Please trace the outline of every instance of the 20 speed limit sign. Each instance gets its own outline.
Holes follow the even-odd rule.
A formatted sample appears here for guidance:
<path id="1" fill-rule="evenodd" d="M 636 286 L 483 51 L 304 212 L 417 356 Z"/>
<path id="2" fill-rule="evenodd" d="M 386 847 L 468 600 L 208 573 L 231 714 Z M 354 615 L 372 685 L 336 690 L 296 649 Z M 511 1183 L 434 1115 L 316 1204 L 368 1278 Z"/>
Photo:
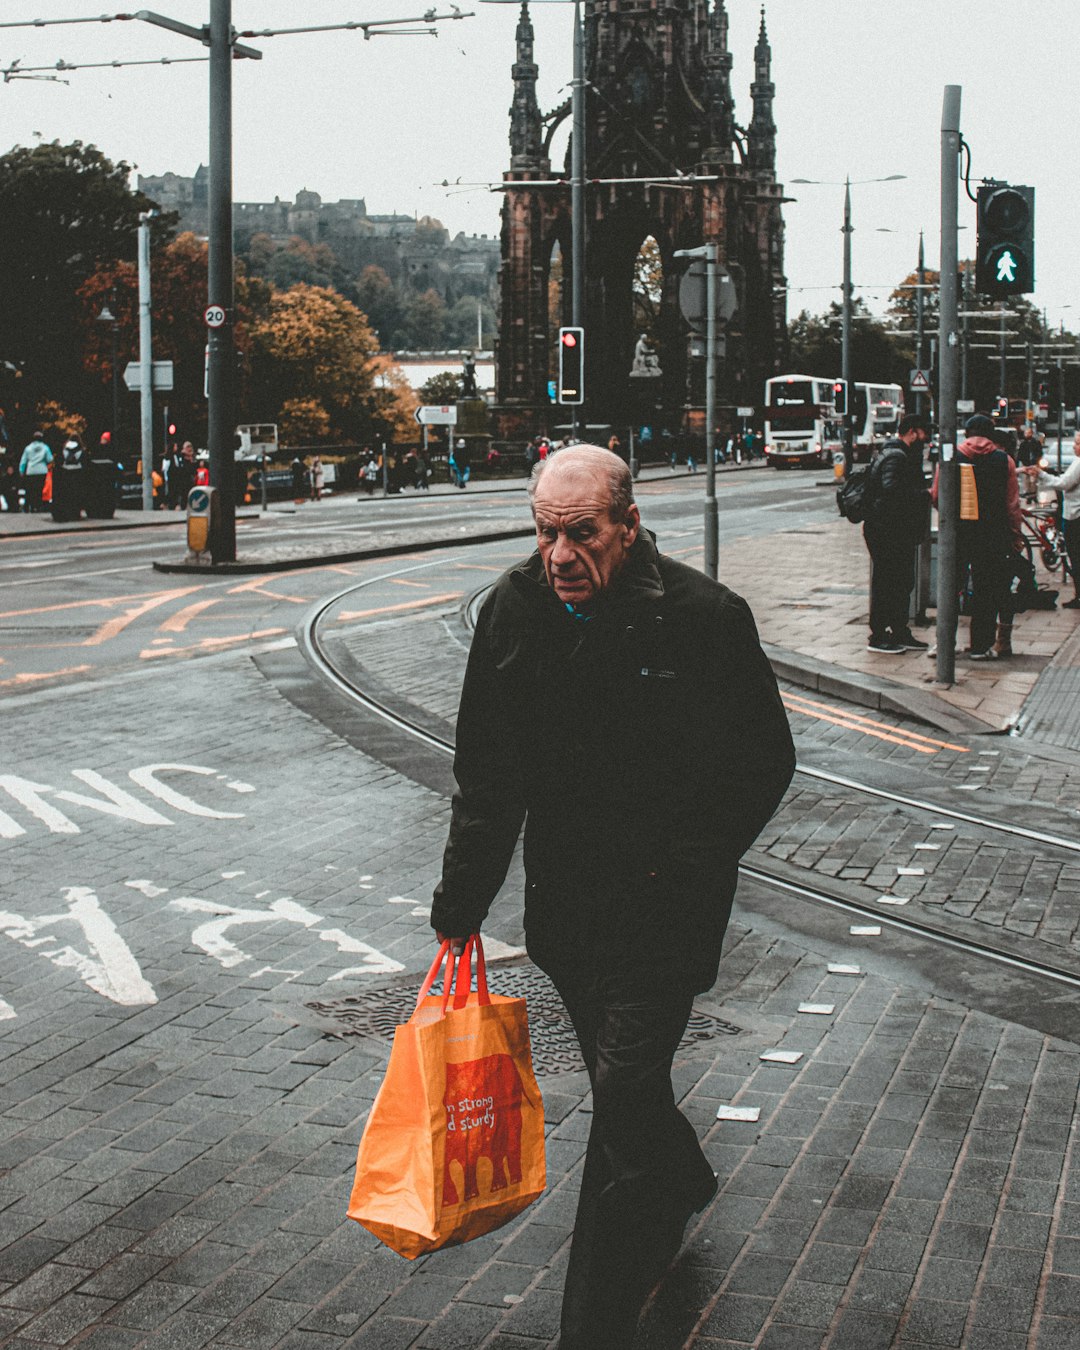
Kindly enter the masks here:
<path id="1" fill-rule="evenodd" d="M 217 328 L 223 326 L 226 320 L 226 312 L 223 306 L 212 304 L 205 309 L 204 318 L 207 326 L 211 328 Z"/>

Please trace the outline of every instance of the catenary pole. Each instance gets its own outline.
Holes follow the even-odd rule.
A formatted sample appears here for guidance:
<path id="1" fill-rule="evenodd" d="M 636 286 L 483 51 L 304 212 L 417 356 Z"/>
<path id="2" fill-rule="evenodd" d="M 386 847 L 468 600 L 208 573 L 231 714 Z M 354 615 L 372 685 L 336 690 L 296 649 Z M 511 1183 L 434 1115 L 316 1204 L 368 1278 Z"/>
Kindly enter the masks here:
<path id="1" fill-rule="evenodd" d="M 920 371 L 924 369 L 924 326 L 925 260 L 923 231 L 920 229 L 916 279 L 917 283 L 916 296 L 916 356 L 915 365 Z M 920 415 L 923 411 L 923 394 L 919 390 L 915 396 L 915 412 Z"/>
<path id="2" fill-rule="evenodd" d="M 939 408 L 938 569 L 936 678 L 938 683 L 952 685 L 955 675 L 955 647 L 959 612 L 958 581 L 959 474 L 955 456 L 957 437 L 958 310 L 958 192 L 961 136 L 960 131 L 961 86 L 947 84 L 944 91 L 941 132 L 939 345 Z"/>
<path id="3" fill-rule="evenodd" d="M 717 244 L 711 243 L 705 245 L 707 324 L 706 329 L 706 393 L 705 428 L 706 484 L 704 535 L 704 567 L 707 576 L 714 580 L 718 578 L 718 513 L 713 437 L 716 418 L 717 300 Z"/>
<path id="4" fill-rule="evenodd" d="M 210 478 L 217 495 L 216 527 L 210 540 L 213 563 L 236 559 L 234 436 L 235 427 L 234 272 L 232 225 L 232 33 L 231 0 L 211 0 L 209 33 L 210 49 L 209 78 L 209 240 L 208 303 L 224 311 L 224 323 L 209 329 L 208 382 Z"/>
<path id="5" fill-rule="evenodd" d="M 585 140 L 584 38 L 580 0 L 574 0 L 574 31 L 572 103 L 572 150 L 571 215 L 572 249 L 571 321 L 574 326 L 584 326 L 585 224 L 584 191 Z M 574 404 L 572 415 L 574 440 L 578 438 L 578 407 Z M 588 359 L 589 346 L 587 333 L 582 358 L 583 364 L 582 379 L 585 380 L 584 364 Z"/>
<path id="6" fill-rule="evenodd" d="M 843 237 L 842 321 L 841 338 L 841 376 L 845 386 L 845 411 L 843 421 L 843 448 L 846 476 L 851 474 L 853 462 L 852 429 L 851 348 L 852 304 L 851 253 L 851 235 L 853 230 L 851 219 L 850 179 L 845 181 L 844 215 L 842 231 Z"/>
<path id="7" fill-rule="evenodd" d="M 140 212 L 137 239 L 138 263 L 139 312 L 140 424 L 142 510 L 149 512 L 153 510 L 153 383 L 150 258 L 150 220 L 157 212 Z"/>

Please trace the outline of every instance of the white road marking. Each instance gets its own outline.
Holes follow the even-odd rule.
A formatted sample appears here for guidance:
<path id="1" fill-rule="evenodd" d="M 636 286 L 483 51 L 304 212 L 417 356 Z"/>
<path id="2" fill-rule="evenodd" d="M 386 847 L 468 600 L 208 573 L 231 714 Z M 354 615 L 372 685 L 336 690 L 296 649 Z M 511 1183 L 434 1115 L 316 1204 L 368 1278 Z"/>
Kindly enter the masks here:
<path id="1" fill-rule="evenodd" d="M 139 879 L 137 880 L 130 880 L 125 883 L 126 887 L 133 889 L 144 895 L 147 899 L 154 899 L 167 893 L 167 888 L 160 887 L 155 885 L 147 879 Z"/>
<path id="2" fill-rule="evenodd" d="M 315 928 L 321 940 L 334 943 L 340 952 L 362 955 L 363 964 L 329 977 L 335 979 L 358 974 L 369 975 L 395 973 L 403 970 L 404 966 L 366 943 L 335 928 L 320 929 L 321 917 L 286 897 L 275 901 L 265 910 L 244 909 L 191 897 L 183 897 L 171 902 L 173 906 L 191 913 L 213 914 L 220 916 L 200 925 L 192 932 L 192 943 L 228 969 L 253 959 L 225 936 L 228 929 L 237 925 L 266 924 L 279 920 L 297 924 L 307 929 Z"/>
<path id="3" fill-rule="evenodd" d="M 172 763 L 161 763 L 130 770 L 129 777 L 146 791 L 178 810 L 197 817 L 224 819 L 238 819 L 243 817 L 243 813 L 222 812 L 199 804 L 189 797 L 158 781 L 156 774 L 164 772 L 180 772 L 206 776 L 217 776 L 216 770 L 200 766 Z M 243 791 L 254 791 L 245 784 Z"/>
<path id="4" fill-rule="evenodd" d="M 48 939 L 36 939 L 39 932 L 73 920 L 81 929 L 90 952 L 83 952 L 69 945 L 57 946 L 52 950 L 38 952 L 59 967 L 73 969 L 92 990 L 123 1006 L 138 1006 L 157 1003 L 157 997 L 151 985 L 144 979 L 137 961 L 110 918 L 102 909 L 95 893 L 87 887 L 76 886 L 64 890 L 69 912 L 29 919 L 13 912 L 0 911 L 0 931 L 32 950 Z"/>
<path id="5" fill-rule="evenodd" d="M 139 801 L 128 793 L 112 784 L 99 773 L 88 769 L 73 769 L 72 776 L 101 792 L 107 800 L 103 801 L 67 790 L 60 790 L 55 794 L 62 800 L 139 824 L 171 826 L 174 822 L 149 806 Z"/>

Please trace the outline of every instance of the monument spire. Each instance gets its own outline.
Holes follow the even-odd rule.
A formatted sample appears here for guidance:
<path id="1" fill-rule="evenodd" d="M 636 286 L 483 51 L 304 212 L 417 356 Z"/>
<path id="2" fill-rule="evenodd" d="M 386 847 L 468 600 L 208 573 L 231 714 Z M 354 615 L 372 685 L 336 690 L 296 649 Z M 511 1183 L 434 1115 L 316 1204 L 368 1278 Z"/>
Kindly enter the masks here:
<path id="1" fill-rule="evenodd" d="M 731 160 L 734 134 L 734 107 L 730 82 L 732 58 L 728 48 L 728 28 L 729 22 L 724 0 L 715 0 L 708 19 L 708 43 L 705 57 L 706 79 L 706 107 L 708 119 L 708 144 L 703 157 L 708 162 L 726 162 Z"/>
<path id="2" fill-rule="evenodd" d="M 773 102 L 776 87 L 771 80 L 771 50 L 766 29 L 765 10 L 763 5 L 758 39 L 755 49 L 755 79 L 751 86 L 753 109 L 752 119 L 747 132 L 748 164 L 752 171 L 771 176 L 775 175 L 776 139 L 776 128 L 773 118 Z"/>
<path id="3" fill-rule="evenodd" d="M 536 94 L 538 67 L 534 60 L 534 33 L 527 1 L 523 0 L 516 32 L 516 59 L 512 69 L 514 93 L 510 114 L 511 171 L 534 170 L 545 172 L 547 168 L 543 153 L 542 121 Z"/>

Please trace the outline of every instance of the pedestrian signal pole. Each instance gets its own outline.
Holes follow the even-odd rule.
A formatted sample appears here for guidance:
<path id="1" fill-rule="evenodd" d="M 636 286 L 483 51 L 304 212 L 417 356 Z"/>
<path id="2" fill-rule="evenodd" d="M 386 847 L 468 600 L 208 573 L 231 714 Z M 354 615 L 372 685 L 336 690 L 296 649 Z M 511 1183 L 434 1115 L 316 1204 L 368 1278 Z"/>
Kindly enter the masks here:
<path id="1" fill-rule="evenodd" d="M 938 684 L 952 685 L 955 678 L 955 646 L 959 613 L 958 574 L 959 476 L 955 455 L 957 438 L 958 348 L 958 193 L 961 139 L 960 128 L 961 86 L 947 85 L 944 92 L 941 132 L 941 162 L 940 185 L 941 219 L 939 327 L 939 413 L 937 635 L 936 674 Z"/>

